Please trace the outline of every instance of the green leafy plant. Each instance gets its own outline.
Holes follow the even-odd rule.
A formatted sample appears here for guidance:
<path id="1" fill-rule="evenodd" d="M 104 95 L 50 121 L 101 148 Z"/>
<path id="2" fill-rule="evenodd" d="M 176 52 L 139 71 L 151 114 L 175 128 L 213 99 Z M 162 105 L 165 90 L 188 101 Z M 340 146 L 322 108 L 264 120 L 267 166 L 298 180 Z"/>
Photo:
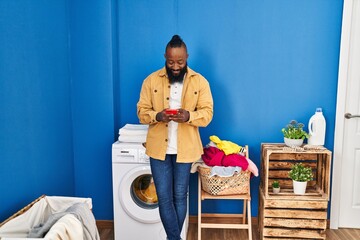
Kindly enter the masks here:
<path id="1" fill-rule="evenodd" d="M 274 180 L 272 184 L 272 187 L 275 188 L 279 188 L 280 187 L 279 182 L 280 181 Z"/>
<path id="2" fill-rule="evenodd" d="M 295 120 L 291 120 L 289 124 L 285 125 L 287 126 L 281 130 L 285 138 L 294 139 L 304 139 L 309 137 L 308 133 L 304 130 L 303 129 L 304 125 L 303 123 L 299 123 Z"/>
<path id="3" fill-rule="evenodd" d="M 311 167 L 306 167 L 301 163 L 298 163 L 294 164 L 289 172 L 289 177 L 293 180 L 301 182 L 304 182 L 313 180 L 313 173 Z"/>

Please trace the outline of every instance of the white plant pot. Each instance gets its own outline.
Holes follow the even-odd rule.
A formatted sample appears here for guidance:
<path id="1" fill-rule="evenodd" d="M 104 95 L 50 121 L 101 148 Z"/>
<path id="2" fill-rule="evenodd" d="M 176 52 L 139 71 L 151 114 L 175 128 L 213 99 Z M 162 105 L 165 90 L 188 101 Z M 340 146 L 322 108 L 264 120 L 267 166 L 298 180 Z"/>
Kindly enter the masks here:
<path id="1" fill-rule="evenodd" d="M 304 140 L 302 139 L 293 139 L 285 138 L 284 136 L 284 142 L 287 146 L 291 147 L 295 147 L 300 146 L 302 145 Z"/>
<path id="2" fill-rule="evenodd" d="M 306 180 L 305 182 L 301 182 L 293 180 L 293 188 L 294 194 L 304 195 L 306 191 L 307 184 Z"/>
<path id="3" fill-rule="evenodd" d="M 278 188 L 273 188 L 273 192 L 274 194 L 278 194 L 280 191 L 280 187 Z"/>

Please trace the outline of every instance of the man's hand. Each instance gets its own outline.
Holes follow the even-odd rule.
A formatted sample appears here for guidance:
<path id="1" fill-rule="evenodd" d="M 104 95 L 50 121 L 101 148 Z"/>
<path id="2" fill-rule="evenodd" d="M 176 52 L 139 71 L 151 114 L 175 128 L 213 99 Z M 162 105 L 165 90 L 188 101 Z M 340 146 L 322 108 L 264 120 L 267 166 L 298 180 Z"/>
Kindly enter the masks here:
<path id="1" fill-rule="evenodd" d="M 168 114 L 166 113 L 166 109 L 164 109 L 164 110 L 158 113 L 157 112 L 156 119 L 159 122 L 164 122 L 166 123 L 170 121 L 174 121 L 180 123 L 186 122 L 189 120 L 190 116 L 189 112 L 184 109 L 178 109 L 177 113 L 175 114 Z"/>
<path id="2" fill-rule="evenodd" d="M 167 123 L 168 122 L 172 120 L 168 117 L 171 115 L 165 113 L 166 109 L 165 109 L 162 111 L 157 113 L 156 118 L 157 121 L 159 122 L 163 122 Z"/>
<path id="3" fill-rule="evenodd" d="M 189 120 L 190 116 L 189 112 L 187 110 L 183 109 L 178 109 L 178 110 L 177 114 L 173 115 L 169 115 L 169 119 L 176 122 L 181 123 L 187 122 Z"/>

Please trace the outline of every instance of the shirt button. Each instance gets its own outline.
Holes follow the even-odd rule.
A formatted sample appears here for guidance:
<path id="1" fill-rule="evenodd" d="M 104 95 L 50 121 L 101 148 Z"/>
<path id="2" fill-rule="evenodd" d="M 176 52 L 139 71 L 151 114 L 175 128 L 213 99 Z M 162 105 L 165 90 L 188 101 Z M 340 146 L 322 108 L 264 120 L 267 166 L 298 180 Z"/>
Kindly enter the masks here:
<path id="1" fill-rule="evenodd" d="M 167 97 L 166 100 L 169 100 L 169 97 Z"/>
<path id="2" fill-rule="evenodd" d="M 165 139 L 165 142 L 169 141 L 167 140 L 169 139 Z"/>

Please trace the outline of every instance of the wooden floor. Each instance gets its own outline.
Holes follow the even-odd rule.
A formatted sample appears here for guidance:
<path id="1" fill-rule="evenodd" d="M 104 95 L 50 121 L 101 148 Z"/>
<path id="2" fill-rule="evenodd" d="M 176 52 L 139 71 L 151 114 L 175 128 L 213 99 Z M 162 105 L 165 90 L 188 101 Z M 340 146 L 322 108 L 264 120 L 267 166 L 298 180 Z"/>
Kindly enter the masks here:
<path id="1" fill-rule="evenodd" d="M 211 240 L 231 240 L 248 239 L 247 230 L 217 229 L 207 229 L 202 231 L 202 239 Z M 360 229 L 337 229 L 339 230 L 328 229 L 326 232 L 327 237 L 326 240 L 360 240 Z M 100 235 L 101 240 L 114 240 L 114 234 L 113 227 L 112 223 L 98 223 L 98 227 Z M 188 232 L 187 240 L 197 240 L 197 225 L 194 221 L 190 220 Z M 253 240 L 259 240 L 258 227 L 254 221 L 253 225 Z"/>

